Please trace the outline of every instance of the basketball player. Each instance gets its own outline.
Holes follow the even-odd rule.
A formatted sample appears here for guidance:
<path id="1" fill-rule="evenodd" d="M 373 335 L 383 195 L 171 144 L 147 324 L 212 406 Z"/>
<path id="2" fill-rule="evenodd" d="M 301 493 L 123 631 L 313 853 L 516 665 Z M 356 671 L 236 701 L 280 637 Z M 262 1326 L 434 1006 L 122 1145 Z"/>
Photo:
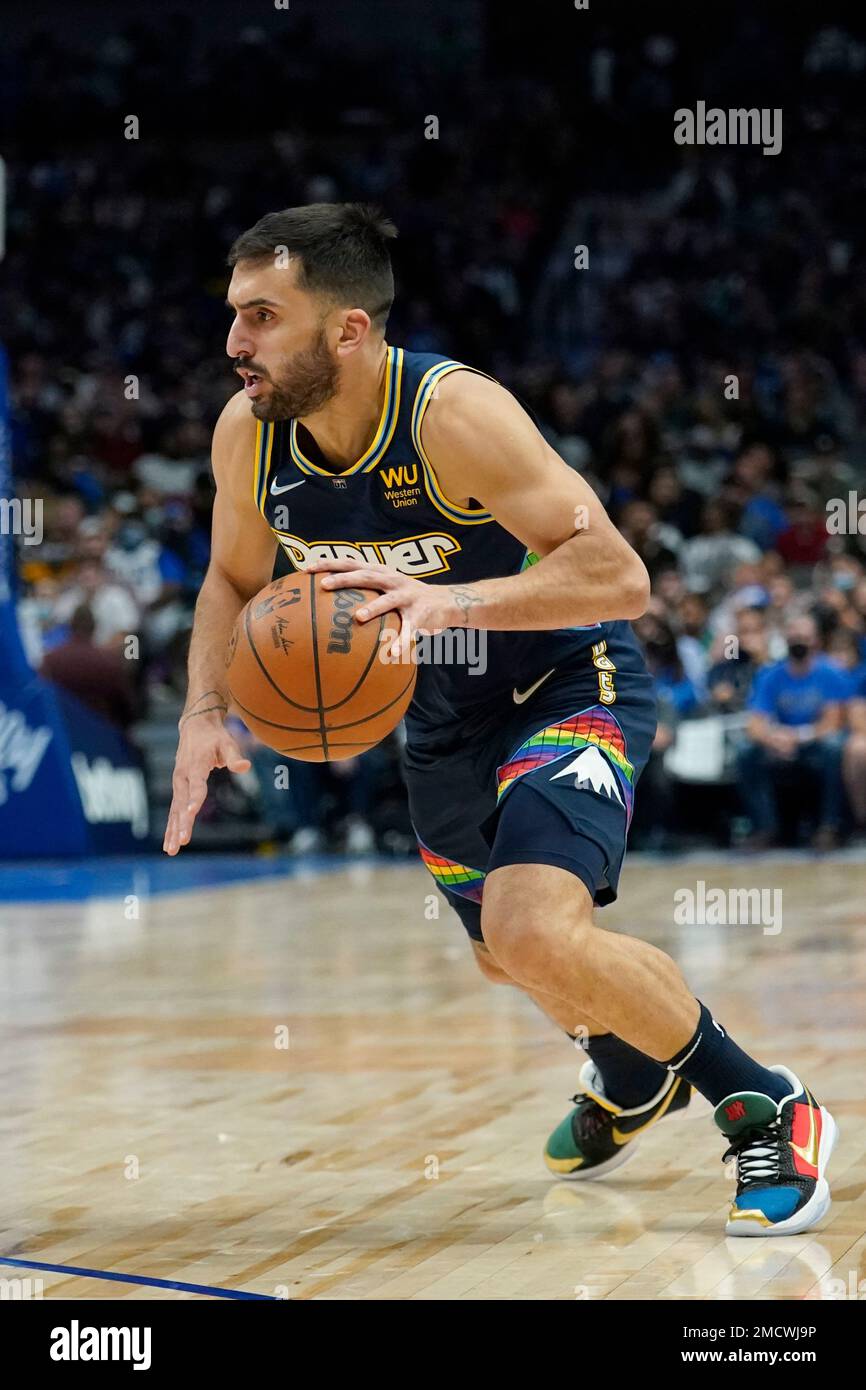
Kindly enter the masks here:
<path id="1" fill-rule="evenodd" d="M 388 245 L 396 230 L 374 210 L 360 205 L 320 204 L 269 214 L 238 238 L 231 251 L 229 354 L 243 383 L 218 420 L 212 449 L 216 485 L 211 563 L 197 603 L 165 850 L 172 856 L 188 841 L 213 767 L 248 768 L 226 727 L 226 644 L 242 605 L 271 580 L 277 544 L 299 569 L 323 571 L 323 586 L 371 588 L 379 594 L 356 613 L 359 621 L 399 611 L 403 635 L 472 626 L 487 635 L 484 675 L 464 665 L 422 664 L 407 721 L 406 775 L 411 815 L 422 858 L 467 930 L 479 967 L 489 981 L 518 985 L 588 1053 L 574 1107 L 547 1141 L 545 1162 L 560 1177 L 599 1178 L 626 1160 L 647 1128 L 694 1103 L 693 1089 L 708 1099 L 737 1166 L 738 1182 L 726 1229 L 731 1235 L 760 1236 L 804 1231 L 824 1216 L 831 1202 L 825 1172 L 837 1129 L 830 1115 L 786 1066 L 764 1066 L 741 1049 L 690 991 L 674 961 L 646 941 L 599 929 L 592 910 L 615 899 L 636 786 L 656 729 L 651 683 L 628 623 L 645 611 L 650 589 L 643 564 L 612 525 L 593 490 L 547 444 L 515 397 L 486 375 L 437 354 L 404 352 L 383 337 L 394 290 Z"/>

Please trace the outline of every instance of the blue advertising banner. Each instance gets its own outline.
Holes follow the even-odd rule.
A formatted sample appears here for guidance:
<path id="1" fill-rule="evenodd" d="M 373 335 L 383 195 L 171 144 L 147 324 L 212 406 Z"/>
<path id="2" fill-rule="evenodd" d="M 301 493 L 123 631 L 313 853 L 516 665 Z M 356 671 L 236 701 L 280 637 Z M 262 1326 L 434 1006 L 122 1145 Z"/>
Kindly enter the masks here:
<path id="1" fill-rule="evenodd" d="M 69 748 L 59 710 L 47 686 L 32 674 L 28 683 L 9 687 L 0 669 L 0 857 L 7 859 L 85 854 L 88 849 L 88 833 L 72 769 Z"/>
<path id="2" fill-rule="evenodd" d="M 149 811 L 147 789 L 140 755 L 119 730 L 84 706 L 75 697 L 53 685 L 49 692 L 57 702 L 68 744 L 70 765 L 82 810 L 90 849 L 98 854 L 129 853 L 148 848 Z"/>
<path id="3" fill-rule="evenodd" d="M 10 691 L 0 679 L 0 859 L 76 856 L 87 854 L 134 853 L 148 848 L 148 795 L 140 756 L 119 731 L 58 688 L 32 676 L 26 685 Z"/>

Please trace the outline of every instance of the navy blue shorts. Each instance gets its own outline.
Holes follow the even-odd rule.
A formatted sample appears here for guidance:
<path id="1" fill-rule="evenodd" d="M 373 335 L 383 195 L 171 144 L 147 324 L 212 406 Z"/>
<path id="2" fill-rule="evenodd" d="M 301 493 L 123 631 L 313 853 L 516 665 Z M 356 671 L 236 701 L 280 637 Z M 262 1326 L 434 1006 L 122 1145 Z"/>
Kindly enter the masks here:
<path id="1" fill-rule="evenodd" d="M 473 940 L 481 942 L 481 905 L 486 874 L 503 865 L 521 863 L 550 864 L 571 872 L 583 881 L 598 906 L 615 901 L 637 780 L 647 760 L 657 724 L 652 683 L 633 641 L 614 638 L 584 649 L 543 679 L 504 699 L 478 706 L 461 726 L 460 736 L 413 747 L 411 725 L 404 761 L 411 819 L 423 860 Z"/>

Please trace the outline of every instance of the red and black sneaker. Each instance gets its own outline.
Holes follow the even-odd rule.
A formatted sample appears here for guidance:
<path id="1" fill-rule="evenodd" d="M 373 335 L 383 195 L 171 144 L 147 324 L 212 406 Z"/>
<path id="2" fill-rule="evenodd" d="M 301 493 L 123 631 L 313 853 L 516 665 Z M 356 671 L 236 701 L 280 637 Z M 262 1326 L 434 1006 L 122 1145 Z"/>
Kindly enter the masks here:
<path id="1" fill-rule="evenodd" d="M 729 1095 L 716 1108 L 714 1116 L 717 1126 L 731 1142 L 723 1158 L 736 1160 L 737 1192 L 726 1225 L 726 1234 L 737 1236 L 768 1236 L 799 1233 L 815 1225 L 826 1213 L 832 1203 L 825 1171 L 837 1137 L 837 1127 L 831 1114 L 819 1104 L 792 1072 L 779 1064 L 768 1069 L 784 1078 L 791 1090 L 780 1102 L 762 1093 L 746 1091 Z"/>

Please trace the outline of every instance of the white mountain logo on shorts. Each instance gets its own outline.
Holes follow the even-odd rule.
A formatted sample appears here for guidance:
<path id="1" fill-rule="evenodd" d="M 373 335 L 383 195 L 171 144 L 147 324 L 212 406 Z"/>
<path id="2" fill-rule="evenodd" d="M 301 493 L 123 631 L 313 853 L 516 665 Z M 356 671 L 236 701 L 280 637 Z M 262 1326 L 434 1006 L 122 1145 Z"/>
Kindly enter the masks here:
<path id="1" fill-rule="evenodd" d="M 555 780 L 569 776 L 573 778 L 576 790 L 587 788 L 617 801 L 624 806 L 616 776 L 606 759 L 595 746 L 588 746 L 582 750 L 578 756 L 561 770 L 553 775 L 550 780 Z"/>

